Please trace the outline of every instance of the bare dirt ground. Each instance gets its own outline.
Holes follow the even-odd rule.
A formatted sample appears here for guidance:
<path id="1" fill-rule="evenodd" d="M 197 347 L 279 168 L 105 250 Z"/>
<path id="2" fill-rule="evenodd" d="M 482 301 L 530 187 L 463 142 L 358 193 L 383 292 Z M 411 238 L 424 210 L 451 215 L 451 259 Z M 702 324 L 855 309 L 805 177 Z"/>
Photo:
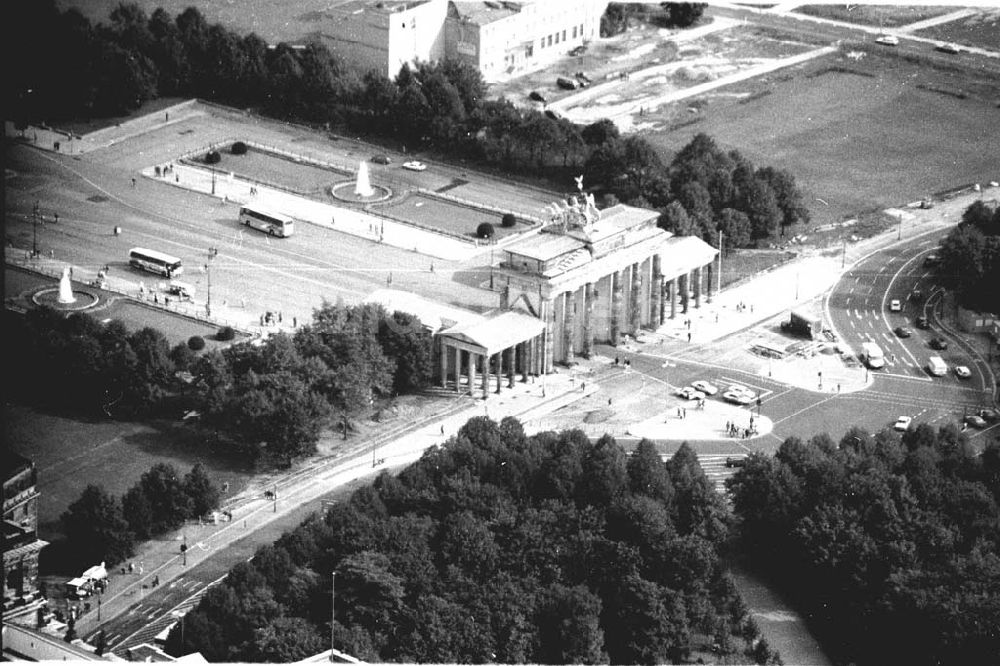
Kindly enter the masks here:
<path id="1" fill-rule="evenodd" d="M 955 43 L 992 49 L 1000 49 L 1000 9 L 986 11 L 952 22 L 934 26 L 916 32 L 917 35 Z"/>

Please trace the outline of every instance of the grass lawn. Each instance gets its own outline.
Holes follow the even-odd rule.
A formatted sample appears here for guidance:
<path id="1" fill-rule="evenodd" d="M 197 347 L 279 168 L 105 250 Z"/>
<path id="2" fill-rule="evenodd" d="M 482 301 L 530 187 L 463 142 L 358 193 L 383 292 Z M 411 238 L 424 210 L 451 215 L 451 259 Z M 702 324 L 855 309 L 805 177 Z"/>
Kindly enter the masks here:
<path id="1" fill-rule="evenodd" d="M 226 173 L 232 172 L 237 176 L 261 183 L 273 184 L 287 190 L 306 195 L 322 195 L 329 186 L 346 178 L 345 174 L 319 166 L 303 163 L 251 148 L 243 155 L 232 155 L 228 146 L 220 152 L 222 160 L 211 167 Z M 372 184 L 378 184 L 378 179 L 372 173 Z"/>
<path id="2" fill-rule="evenodd" d="M 958 7 L 936 6 L 902 6 L 859 4 L 831 4 L 827 5 L 806 5 L 796 8 L 793 12 L 856 24 L 894 28 L 906 25 L 955 11 Z"/>
<path id="3" fill-rule="evenodd" d="M 1000 49 L 1000 10 L 984 11 L 957 21 L 942 24 L 918 31 L 917 35 L 943 41 L 991 49 Z"/>
<path id="4" fill-rule="evenodd" d="M 67 121 L 59 121 L 53 124 L 60 129 L 72 132 L 78 135 L 84 135 L 97 130 L 112 126 L 169 108 L 186 100 L 186 98 L 170 97 L 149 100 L 135 111 L 127 115 L 109 118 L 97 118 L 75 119 Z"/>
<path id="5" fill-rule="evenodd" d="M 527 226 L 521 222 L 510 228 L 505 228 L 500 225 L 502 215 L 498 213 L 473 208 L 441 199 L 420 194 L 412 194 L 401 201 L 377 208 L 398 218 L 409 221 L 421 227 L 436 229 L 468 239 L 475 238 L 475 231 L 479 224 L 486 222 L 493 224 L 496 238 L 502 238 L 507 235 L 525 232 Z"/>
<path id="6" fill-rule="evenodd" d="M 4 438 L 10 448 L 34 461 L 38 470 L 39 510 L 39 529 L 41 538 L 50 540 L 61 535 L 59 517 L 80 495 L 88 484 L 102 485 L 108 492 L 119 496 L 138 481 L 141 475 L 153 465 L 162 462 L 174 465 L 181 474 L 187 473 L 196 462 L 203 462 L 215 483 L 230 482 L 230 494 L 240 491 L 250 478 L 252 469 L 240 461 L 226 458 L 200 448 L 198 441 L 188 441 L 169 430 L 141 423 L 108 421 L 88 421 L 50 414 L 20 405 L 7 404 L 4 408 Z"/>
<path id="7" fill-rule="evenodd" d="M 740 250 L 730 254 L 725 254 L 722 260 L 721 283 L 723 288 L 777 267 L 793 259 L 797 256 L 794 252 L 778 250 Z"/>
<path id="8" fill-rule="evenodd" d="M 970 77 L 954 72 L 942 71 L 896 59 L 867 56 L 860 64 L 835 55 L 794 71 L 729 87 L 724 92 L 746 91 L 759 94 L 740 103 L 731 97 L 713 96 L 704 108 L 703 121 L 668 132 L 651 132 L 643 135 L 669 158 L 700 132 L 708 133 L 724 149 L 737 149 L 759 166 L 770 165 L 788 169 L 796 176 L 816 224 L 836 223 L 865 211 L 900 205 L 959 185 L 997 179 L 996 155 L 1000 153 L 1000 133 L 996 132 L 996 113 L 991 102 L 971 97 L 967 100 L 926 88 L 965 89 Z M 865 75 L 836 71 L 835 67 L 856 69 Z"/>

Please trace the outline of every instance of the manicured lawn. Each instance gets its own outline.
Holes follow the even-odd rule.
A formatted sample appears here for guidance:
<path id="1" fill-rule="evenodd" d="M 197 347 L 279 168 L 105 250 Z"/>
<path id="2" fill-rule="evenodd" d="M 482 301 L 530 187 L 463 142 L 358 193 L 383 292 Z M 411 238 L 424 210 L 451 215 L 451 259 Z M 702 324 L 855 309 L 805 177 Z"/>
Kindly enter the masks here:
<path id="1" fill-rule="evenodd" d="M 479 224 L 486 222 L 493 224 L 497 238 L 525 231 L 528 227 L 522 222 L 510 228 L 501 227 L 501 214 L 465 206 L 445 200 L 420 194 L 412 194 L 403 200 L 386 206 L 380 206 L 375 210 L 383 210 L 395 217 L 412 222 L 418 226 L 436 229 L 468 239 L 475 238 L 475 231 Z"/>
<path id="2" fill-rule="evenodd" d="M 723 256 L 722 262 L 721 283 L 723 288 L 741 281 L 778 266 L 797 257 L 794 252 L 775 250 L 742 250 Z"/>
<path id="3" fill-rule="evenodd" d="M 932 6 L 894 6 L 882 4 L 875 5 L 867 4 L 831 4 L 827 5 L 807 5 L 796 8 L 795 12 L 817 17 L 864 25 L 881 26 L 892 28 L 906 25 L 955 11 L 958 7 Z"/>
<path id="4" fill-rule="evenodd" d="M 233 155 L 227 146 L 220 150 L 222 160 L 211 168 L 257 182 L 276 185 L 284 189 L 303 194 L 321 195 L 332 184 L 343 181 L 350 177 L 345 174 L 318 166 L 297 162 L 291 159 L 251 148 L 245 155 Z M 372 177 L 373 184 L 378 184 L 378 180 L 373 172 Z"/>
<path id="5" fill-rule="evenodd" d="M 975 15 L 956 21 L 942 24 L 918 31 L 917 35 L 947 42 L 953 42 L 964 45 L 976 46 L 989 49 L 1000 49 L 1000 10 L 993 10 L 980 12 Z"/>
<path id="6" fill-rule="evenodd" d="M 39 508 L 39 529 L 41 538 L 49 540 L 60 535 L 59 517 L 80 495 L 88 484 L 102 485 L 107 491 L 119 496 L 139 480 L 140 476 L 154 464 L 162 462 L 174 465 L 182 475 L 195 464 L 202 461 L 215 483 L 230 482 L 230 494 L 240 491 L 251 476 L 251 469 L 244 463 L 212 454 L 199 441 L 189 441 L 166 428 L 162 429 L 141 423 L 109 421 L 90 421 L 50 414 L 19 405 L 7 404 L 3 411 L 5 440 L 11 449 L 34 461 L 38 472 Z"/>
<path id="7" fill-rule="evenodd" d="M 837 55 L 809 65 L 796 73 L 732 86 L 727 91 L 771 91 L 740 103 L 718 97 L 711 98 L 701 122 L 672 131 L 645 134 L 647 139 L 664 150 L 667 160 L 701 131 L 710 135 L 725 149 L 737 149 L 756 164 L 790 169 L 805 192 L 805 202 L 817 224 L 836 222 L 878 208 L 901 205 L 956 186 L 998 178 L 995 155 L 1000 154 L 1000 134 L 996 130 L 996 110 L 990 102 L 972 97 L 962 99 L 929 88 L 970 90 L 970 75 L 933 69 L 894 58 L 877 58 L 869 54 L 860 64 Z M 834 69 L 856 69 L 864 75 Z"/>

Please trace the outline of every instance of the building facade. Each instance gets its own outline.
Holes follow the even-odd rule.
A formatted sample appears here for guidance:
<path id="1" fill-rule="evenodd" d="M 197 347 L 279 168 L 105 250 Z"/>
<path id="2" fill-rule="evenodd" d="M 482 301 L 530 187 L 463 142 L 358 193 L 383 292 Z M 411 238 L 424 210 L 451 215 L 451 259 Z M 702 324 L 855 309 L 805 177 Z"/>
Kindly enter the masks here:
<path id="1" fill-rule="evenodd" d="M 540 352 L 530 359 L 529 373 L 549 373 L 554 363 L 571 363 L 578 353 L 589 358 L 597 341 L 617 345 L 624 335 L 636 335 L 643 329 L 656 329 L 669 318 L 679 317 L 711 300 L 717 278 L 714 263 L 719 251 L 695 237 L 677 237 L 657 227 L 658 212 L 621 205 L 600 211 L 587 199 L 553 209 L 553 222 L 531 237 L 523 238 L 507 246 L 497 277 L 503 287 L 502 306 L 533 316 L 545 324 Z"/>
<path id="2" fill-rule="evenodd" d="M 403 64 L 414 64 L 420 61 L 438 61 L 446 58 L 463 60 L 477 68 L 488 81 L 541 67 L 588 41 L 599 37 L 600 19 L 607 5 L 607 0 L 491 0 L 476 2 L 448 0 L 354 0 L 325 10 L 318 34 L 322 41 L 349 66 L 363 72 L 374 70 L 391 78 L 396 76 Z"/>
<path id="3" fill-rule="evenodd" d="M 40 551 L 48 544 L 37 537 L 38 493 L 36 488 L 37 473 L 33 462 L 15 453 L 5 452 L 3 457 L 4 467 L 3 498 L 3 574 L 4 606 L 15 603 L 19 599 L 29 596 L 35 591 L 38 572 L 38 559 Z"/>

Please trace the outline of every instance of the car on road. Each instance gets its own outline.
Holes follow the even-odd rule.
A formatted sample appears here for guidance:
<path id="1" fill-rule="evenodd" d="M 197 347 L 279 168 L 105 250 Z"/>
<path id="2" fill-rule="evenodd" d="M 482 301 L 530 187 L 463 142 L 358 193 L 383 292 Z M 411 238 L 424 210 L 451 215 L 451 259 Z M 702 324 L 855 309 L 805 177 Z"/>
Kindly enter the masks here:
<path id="1" fill-rule="evenodd" d="M 896 36 L 889 34 L 882 33 L 877 36 L 875 40 L 876 43 L 886 45 L 895 46 L 899 44 L 899 40 Z"/>
<path id="2" fill-rule="evenodd" d="M 909 338 L 912 334 L 910 330 L 906 327 L 901 326 L 894 329 L 894 333 L 901 338 Z"/>
<path id="3" fill-rule="evenodd" d="M 893 427 L 896 431 L 906 431 L 910 426 L 912 422 L 912 417 L 906 416 L 900 416 L 896 421 Z"/>
<path id="4" fill-rule="evenodd" d="M 557 85 L 561 88 L 567 90 L 574 90 L 579 86 L 575 80 L 565 77 L 558 77 L 556 81 Z"/>
<path id="5" fill-rule="evenodd" d="M 954 371 L 955 375 L 960 378 L 968 378 L 972 375 L 970 369 L 966 366 L 955 366 Z"/>
<path id="6" fill-rule="evenodd" d="M 898 299 L 892 299 L 890 302 L 890 311 L 895 312 L 900 312 L 902 309 L 901 301 Z"/>
<path id="7" fill-rule="evenodd" d="M 740 405 L 748 405 L 753 401 L 753 397 L 746 393 L 732 390 L 730 389 L 722 394 L 723 399 L 729 402 Z"/>
<path id="8" fill-rule="evenodd" d="M 748 387 L 742 385 L 736 384 L 731 384 L 726 391 L 737 392 L 745 395 L 752 400 L 756 397 L 756 393 Z"/>
<path id="9" fill-rule="evenodd" d="M 941 43 L 935 47 L 937 51 L 950 54 L 958 54 L 961 50 L 959 46 L 953 43 Z"/>
<path id="10" fill-rule="evenodd" d="M 985 419 L 978 415 L 970 415 L 965 418 L 965 423 L 970 426 L 981 429 L 987 427 L 987 423 Z"/>
<path id="11" fill-rule="evenodd" d="M 996 410 L 990 409 L 982 409 L 978 411 L 978 416 L 979 416 L 988 422 L 992 423 L 1000 420 L 1000 415 Z"/>
<path id="12" fill-rule="evenodd" d="M 391 159 L 387 156 L 383 154 L 379 154 L 371 157 L 371 162 L 382 165 L 386 165 L 391 163 Z"/>
<path id="13" fill-rule="evenodd" d="M 531 91 L 529 94 L 529 99 L 543 103 L 546 103 L 546 98 L 542 94 L 537 91 Z"/>
<path id="14" fill-rule="evenodd" d="M 915 323 L 916 327 L 920 329 L 925 330 L 929 329 L 929 322 L 927 317 L 924 316 L 920 316 L 915 319 Z"/>
<path id="15" fill-rule="evenodd" d="M 747 461 L 745 456 L 738 457 L 727 457 L 725 461 L 725 466 L 731 468 L 744 467 Z"/>
<path id="16" fill-rule="evenodd" d="M 714 395 L 718 392 L 718 388 L 710 383 L 704 380 L 699 380 L 692 383 L 692 387 L 701 392 L 709 396 Z"/>
<path id="17" fill-rule="evenodd" d="M 423 163 L 419 161 L 410 161 L 402 164 L 402 168 L 414 171 L 422 171 L 426 170 L 427 166 Z"/>
<path id="18" fill-rule="evenodd" d="M 687 386 L 676 391 L 675 395 L 676 395 L 687 400 L 700 400 L 705 398 L 705 394 L 691 386 Z"/>
<path id="19" fill-rule="evenodd" d="M 932 349 L 942 351 L 948 349 L 948 342 L 943 338 L 939 337 L 935 337 L 930 340 L 929 345 Z"/>
<path id="20" fill-rule="evenodd" d="M 931 254 L 926 256 L 923 262 L 924 266 L 930 267 L 938 265 L 940 262 L 939 256 L 935 254 Z"/>
<path id="21" fill-rule="evenodd" d="M 584 54 L 587 50 L 587 46 L 582 44 L 575 47 L 569 51 L 569 56 L 579 56 Z"/>

